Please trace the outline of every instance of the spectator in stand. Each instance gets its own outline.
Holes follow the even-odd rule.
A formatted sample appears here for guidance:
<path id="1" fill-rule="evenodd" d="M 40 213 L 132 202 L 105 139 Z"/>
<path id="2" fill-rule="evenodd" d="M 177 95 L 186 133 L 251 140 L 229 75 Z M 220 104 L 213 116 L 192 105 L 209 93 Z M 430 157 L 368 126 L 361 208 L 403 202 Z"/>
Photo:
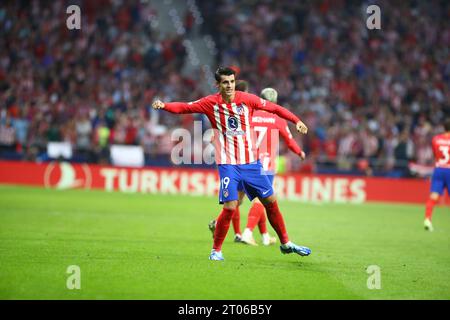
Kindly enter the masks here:
<path id="1" fill-rule="evenodd" d="M 27 110 L 28 109 L 24 108 L 19 110 L 18 118 L 17 116 L 12 122 L 16 135 L 17 147 L 17 151 L 21 153 L 23 152 L 23 146 L 25 146 L 27 142 L 27 137 L 30 123 L 26 115 Z"/>
<path id="2" fill-rule="evenodd" d="M 76 134 L 77 139 L 76 144 L 77 151 L 85 156 L 87 161 L 90 156 L 90 150 L 92 150 L 91 142 L 92 140 L 92 126 L 91 122 L 86 114 L 80 114 L 75 124 Z"/>
<path id="3" fill-rule="evenodd" d="M 6 117 L 5 121 L 0 122 L 0 151 L 8 151 L 10 152 L 15 150 L 15 146 L 16 140 L 15 136 L 16 134 L 15 128 L 13 127 L 11 123 L 11 119 L 8 117 Z"/>
<path id="4" fill-rule="evenodd" d="M 400 135 L 399 139 L 394 150 L 395 158 L 399 161 L 404 164 L 408 162 L 408 161 L 412 159 L 414 151 L 414 149 L 412 141 L 409 136 L 409 132 L 405 129 Z"/>

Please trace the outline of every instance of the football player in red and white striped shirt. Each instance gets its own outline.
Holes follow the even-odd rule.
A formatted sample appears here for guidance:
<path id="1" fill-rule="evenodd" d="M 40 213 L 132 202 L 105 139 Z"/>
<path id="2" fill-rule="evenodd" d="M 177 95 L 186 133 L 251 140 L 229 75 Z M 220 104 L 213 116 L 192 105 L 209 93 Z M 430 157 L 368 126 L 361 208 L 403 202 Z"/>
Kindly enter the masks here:
<path id="1" fill-rule="evenodd" d="M 275 162 L 278 155 L 280 135 L 290 150 L 304 159 L 306 155 L 293 138 L 286 121 L 274 114 L 260 110 L 256 110 L 251 119 L 251 126 L 255 132 L 257 155 L 263 166 L 264 172 L 272 183 L 276 172 Z M 276 243 L 276 238 L 269 235 L 267 228 L 265 209 L 262 203 L 256 198 L 253 203 L 248 215 L 247 226 L 242 235 L 240 231 L 240 214 L 239 207 L 245 195 L 242 186 L 239 186 L 239 204 L 232 218 L 233 228 L 235 232 L 235 242 L 243 242 L 252 245 L 257 245 L 253 237 L 253 229 L 258 225 L 262 238 L 263 245 L 268 245 Z M 266 100 L 275 103 L 277 102 L 277 91 L 272 88 L 265 88 L 261 93 L 261 97 Z M 237 90 L 248 92 L 248 84 L 244 81 L 239 81 L 236 86 Z M 209 229 L 214 233 L 216 221 L 215 219 L 208 224 Z"/>
<path id="2" fill-rule="evenodd" d="M 444 126 L 446 132 L 433 137 L 432 142 L 432 147 L 436 162 L 435 163 L 435 168 L 431 179 L 430 196 L 426 204 L 426 208 L 424 226 L 426 230 L 433 231 L 433 227 L 431 221 L 434 207 L 446 188 L 449 195 L 450 193 L 450 119 L 446 119 Z"/>
<path id="3" fill-rule="evenodd" d="M 221 250 L 223 242 L 229 229 L 231 219 L 238 205 L 238 185 L 242 184 L 249 199 L 259 198 L 265 207 L 269 221 L 279 237 L 281 244 L 280 249 L 282 253 L 296 253 L 302 256 L 307 256 L 312 252 L 309 248 L 296 245 L 289 240 L 284 221 L 270 182 L 266 175 L 262 174 L 263 168 L 255 153 L 255 142 L 251 132 L 250 118 L 255 110 L 263 110 L 274 113 L 281 117 L 295 124 L 298 131 L 303 134 L 307 134 L 307 127 L 300 119 L 289 111 L 282 107 L 251 94 L 235 90 L 235 71 L 229 68 L 219 68 L 215 74 L 219 93 L 210 95 L 190 103 L 175 102 L 171 103 L 164 103 L 158 100 L 153 103 L 153 108 L 160 109 L 179 114 L 186 113 L 202 113 L 206 115 L 215 131 L 215 155 L 220 177 L 220 187 L 219 202 L 224 204 L 223 209 L 218 219 L 214 236 L 214 242 L 210 257 L 211 260 L 224 260 Z"/>

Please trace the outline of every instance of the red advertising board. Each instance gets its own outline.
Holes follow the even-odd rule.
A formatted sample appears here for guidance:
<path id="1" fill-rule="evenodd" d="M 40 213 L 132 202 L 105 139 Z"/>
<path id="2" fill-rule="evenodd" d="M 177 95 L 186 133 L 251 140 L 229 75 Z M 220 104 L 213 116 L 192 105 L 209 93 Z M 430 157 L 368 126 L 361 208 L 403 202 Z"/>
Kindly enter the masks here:
<path id="1" fill-rule="evenodd" d="M 107 166 L 80 164 L 73 164 L 65 162 L 38 163 L 26 162 L 0 161 L 0 183 L 21 185 L 40 186 L 48 188 L 67 189 L 77 188 L 90 189 L 99 189 L 107 191 L 171 194 L 207 195 L 213 196 L 217 194 L 219 185 L 217 172 L 213 170 L 205 170 L 173 168 L 126 168 Z M 397 179 L 362 177 L 310 175 L 291 174 L 277 177 L 274 183 L 275 189 L 279 198 L 295 201 L 316 202 L 350 203 L 381 202 L 414 203 L 424 204 L 429 194 L 429 179 Z M 447 196 L 440 203 L 450 204 Z"/>

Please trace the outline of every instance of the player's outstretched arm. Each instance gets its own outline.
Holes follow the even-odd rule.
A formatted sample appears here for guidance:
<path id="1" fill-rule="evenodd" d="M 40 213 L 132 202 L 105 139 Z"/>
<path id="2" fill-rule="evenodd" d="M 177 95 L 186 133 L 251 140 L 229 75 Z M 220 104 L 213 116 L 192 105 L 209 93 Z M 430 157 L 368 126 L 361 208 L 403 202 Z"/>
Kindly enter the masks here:
<path id="1" fill-rule="evenodd" d="M 204 113 L 204 106 L 205 104 L 200 100 L 191 103 L 177 102 L 165 103 L 159 100 L 155 100 L 152 104 L 153 109 L 163 109 L 169 112 L 177 114 L 196 113 Z"/>
<path id="2" fill-rule="evenodd" d="M 256 109 L 260 109 L 276 114 L 282 118 L 295 124 L 296 126 L 297 131 L 303 134 L 306 134 L 308 130 L 307 126 L 294 114 L 285 108 L 279 105 L 263 99 L 259 99 L 259 103 L 256 104 Z"/>

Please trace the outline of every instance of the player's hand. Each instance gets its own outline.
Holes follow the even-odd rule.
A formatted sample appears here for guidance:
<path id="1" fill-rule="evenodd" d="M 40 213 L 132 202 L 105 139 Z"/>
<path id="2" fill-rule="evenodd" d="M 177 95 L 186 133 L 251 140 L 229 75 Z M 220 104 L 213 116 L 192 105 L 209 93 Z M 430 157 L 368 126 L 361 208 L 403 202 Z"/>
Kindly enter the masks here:
<path id="1" fill-rule="evenodd" d="M 298 121 L 296 125 L 296 127 L 297 131 L 303 134 L 307 134 L 308 129 L 306 125 L 301 121 Z"/>
<path id="2" fill-rule="evenodd" d="M 165 105 L 162 101 L 158 100 L 155 100 L 152 105 L 153 108 L 156 109 L 162 109 L 166 106 Z"/>
<path id="3" fill-rule="evenodd" d="M 303 151 L 301 151 L 299 155 L 302 160 L 304 160 L 306 156 L 305 152 Z"/>

